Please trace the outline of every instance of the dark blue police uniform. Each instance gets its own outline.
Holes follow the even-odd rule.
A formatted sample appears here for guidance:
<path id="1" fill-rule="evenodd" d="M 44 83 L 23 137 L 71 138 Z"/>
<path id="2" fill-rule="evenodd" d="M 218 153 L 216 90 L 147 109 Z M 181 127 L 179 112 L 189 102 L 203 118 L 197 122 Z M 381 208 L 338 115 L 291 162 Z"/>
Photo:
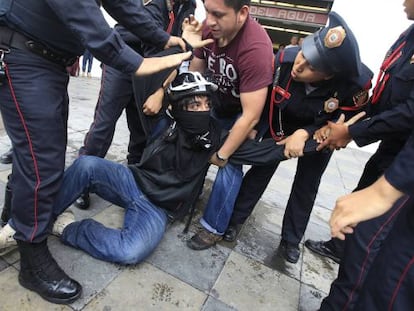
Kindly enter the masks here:
<path id="1" fill-rule="evenodd" d="M 67 107 L 68 101 L 67 90 L 68 76 L 65 71 L 65 67 L 72 58 L 83 53 L 85 44 L 95 57 L 128 74 L 134 74 L 143 58 L 125 44 L 118 34 L 108 26 L 95 1 L 72 1 L 64 4 L 60 1 L 33 1 L 16 0 L 3 2 L 0 35 L 4 56 L 5 69 L 8 80 L 3 82 L 0 88 L 1 109 L 6 129 L 12 141 L 16 159 L 13 163 L 12 189 L 17 189 L 12 202 L 14 225 L 17 230 L 16 239 L 31 241 L 42 241 L 47 235 L 54 195 L 59 188 L 64 165 L 66 143 Z M 170 37 L 152 22 L 137 0 L 135 4 L 127 1 L 121 5 L 108 1 L 106 8 L 113 14 L 127 20 L 128 25 L 135 23 L 137 33 L 162 47 Z M 4 7 L 10 2 L 10 8 Z"/>
<path id="2" fill-rule="evenodd" d="M 299 129 L 305 129 L 311 136 L 319 128 L 325 125 L 328 120 L 335 119 L 344 111 L 340 109 L 329 110 L 327 103 L 333 100 L 338 101 L 339 106 L 354 106 L 352 96 L 371 83 L 372 73 L 367 67 L 363 65 L 363 75 L 359 74 L 361 67 L 356 39 L 350 39 L 343 48 L 348 51 L 347 63 L 339 64 L 337 55 L 328 56 L 331 50 L 321 44 L 317 45 L 313 41 L 323 41 L 328 29 L 333 28 L 338 25 L 346 25 L 344 21 L 331 14 L 330 19 L 330 25 L 325 30 L 305 39 L 304 55 L 310 57 L 309 62 L 313 65 L 311 60 L 316 60 L 316 68 L 336 73 L 334 78 L 322 81 L 314 85 L 294 81 L 291 76 L 293 62 L 300 49 L 290 48 L 278 53 L 276 57 L 276 69 L 280 65 L 280 75 L 278 85 L 290 93 L 290 97 L 283 99 L 280 95 L 276 95 L 277 109 L 273 116 L 273 128 L 275 132 L 283 131 L 284 135 L 289 136 Z M 283 219 L 282 234 L 282 240 L 297 248 L 303 236 L 311 213 L 322 175 L 325 170 L 331 156 L 331 152 L 321 153 L 299 158 L 290 196 Z M 243 223 L 250 214 L 266 188 L 279 163 L 265 167 L 254 166 L 246 173 L 236 202 L 231 221 L 233 225 Z M 293 256 L 286 255 L 286 259 L 292 262 L 296 262 L 298 258 L 297 254 Z M 324 51 L 315 51 L 315 46 L 320 46 Z M 347 27 L 347 35 L 352 32 Z M 355 81 L 350 80 L 356 75 Z M 321 63 L 320 58 L 326 61 Z M 327 69 L 325 62 L 329 64 Z"/>
<path id="3" fill-rule="evenodd" d="M 391 164 L 404 145 L 411 132 L 414 118 L 414 64 L 413 60 L 414 50 L 414 26 L 410 26 L 400 37 L 390 49 L 383 63 L 380 76 L 371 98 L 372 104 L 369 106 L 373 113 L 372 117 L 350 126 L 349 133 L 358 145 L 362 146 L 378 140 L 382 140 L 377 150 L 367 163 L 358 185 L 368 186 L 378 179 Z M 380 217 L 359 224 L 353 234 L 347 236 L 345 243 L 345 254 L 341 261 L 338 277 L 332 284 L 329 296 L 323 300 L 320 310 L 353 310 L 368 270 L 384 240 L 387 236 L 399 212 L 406 207 L 405 201 L 401 200 L 389 211 Z M 402 308 L 397 310 L 411 310 Z"/>
<path id="4" fill-rule="evenodd" d="M 116 123 L 125 108 L 130 137 L 127 158 L 129 164 L 136 163 L 140 160 L 141 154 L 146 142 L 146 134 L 141 124 L 134 98 L 131 75 L 124 73 L 109 66 L 103 64 L 102 71 L 102 78 L 100 94 L 96 105 L 94 119 L 84 140 L 84 145 L 79 149 L 79 154 L 93 155 L 104 158 L 111 144 L 115 130 Z M 155 0 L 149 2 L 145 7 L 158 26 L 176 36 L 181 36 L 181 26 L 185 18 L 194 13 L 195 7 L 195 2 L 191 0 L 183 2 L 179 1 L 174 3 L 170 0 Z M 152 56 L 160 51 L 159 47 L 143 43 L 137 36 L 133 34 L 124 27 L 118 24 L 115 28 L 127 44 L 140 54 L 146 57 Z M 138 103 L 140 109 L 142 110 L 142 103 Z"/>
<path id="5" fill-rule="evenodd" d="M 14 194 L 12 199 L 11 224 L 16 231 L 15 238 L 19 247 L 20 259 L 19 281 L 21 285 L 36 292 L 47 300 L 56 303 L 71 303 L 81 295 L 81 285 L 70 278 L 60 269 L 48 250 L 46 240 L 54 220 L 52 214 L 55 197 L 60 188 L 65 164 L 65 155 L 67 136 L 68 101 L 67 86 L 69 77 L 64 67 L 70 65 L 87 48 L 99 60 L 127 74 L 134 74 L 144 59 L 125 43 L 117 32 L 108 26 L 96 0 L 59 1 L 55 0 L 36 1 L 18 0 L 0 1 L 0 75 L 1 79 L 0 92 L 1 111 L 6 130 L 12 142 L 14 152 L 12 174 L 10 181 Z M 102 4 L 109 13 L 143 39 L 160 47 L 165 46 L 170 36 L 156 25 L 144 9 L 140 1 L 112 1 L 102 0 Z"/>
<path id="6" fill-rule="evenodd" d="M 414 187 L 414 175 L 408 172 L 414 172 L 414 135 L 411 135 L 404 148 L 397 156 L 391 167 L 386 170 L 384 175 L 388 182 L 399 190 L 409 195 L 404 197 L 398 201 L 398 205 L 404 205 L 404 207 L 398 216 L 387 238 L 383 241 L 378 253 L 371 266 L 364 282 L 358 299 L 353 310 L 414 310 L 414 298 L 412 294 L 414 289 L 414 214 L 414 197 L 412 196 Z"/>

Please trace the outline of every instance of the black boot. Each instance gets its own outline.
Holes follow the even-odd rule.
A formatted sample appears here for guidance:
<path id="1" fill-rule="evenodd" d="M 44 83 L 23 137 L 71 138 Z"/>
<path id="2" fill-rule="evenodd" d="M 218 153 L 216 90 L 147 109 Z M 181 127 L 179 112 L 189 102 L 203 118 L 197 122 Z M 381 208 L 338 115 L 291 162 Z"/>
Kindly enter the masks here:
<path id="1" fill-rule="evenodd" d="M 4 204 L 3 207 L 1 217 L 2 225 L 5 225 L 8 221 L 10 219 L 11 211 L 11 207 L 12 193 L 11 189 L 7 183 L 5 190 Z"/>
<path id="2" fill-rule="evenodd" d="M 21 268 L 19 274 L 19 283 L 24 287 L 37 293 L 47 301 L 58 304 L 70 304 L 80 297 L 82 289 L 81 285 L 76 281 L 68 277 L 64 271 L 60 268 L 50 253 L 47 244 L 47 240 L 40 243 L 30 243 L 21 241 L 17 241 L 20 254 L 20 262 Z"/>
<path id="3" fill-rule="evenodd" d="M 90 203 L 89 192 L 85 192 L 75 201 L 74 205 L 79 208 L 82 209 L 88 209 L 90 205 Z"/>

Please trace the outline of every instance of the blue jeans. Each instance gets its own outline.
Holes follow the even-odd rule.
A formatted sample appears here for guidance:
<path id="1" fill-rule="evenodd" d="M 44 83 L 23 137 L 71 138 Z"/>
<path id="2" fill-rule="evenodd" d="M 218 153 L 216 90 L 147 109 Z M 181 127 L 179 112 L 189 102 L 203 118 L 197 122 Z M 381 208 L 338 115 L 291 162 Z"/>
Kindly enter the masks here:
<path id="1" fill-rule="evenodd" d="M 243 176 L 242 167 L 243 166 L 227 163 L 224 167 L 219 169 L 217 173 L 209 199 L 200 222 L 205 229 L 216 234 L 223 235 L 227 228 L 230 220 L 238 193 L 241 186 Z M 220 118 L 216 116 L 213 109 L 212 113 L 212 117 L 216 119 L 223 129 L 230 130 L 239 115 L 233 118 Z"/>
<path id="2" fill-rule="evenodd" d="M 241 165 L 235 165 L 228 163 L 224 167 L 219 169 L 206 207 L 203 216 L 200 221 L 204 228 L 213 233 L 223 235 L 227 228 L 232 215 L 234 206 L 242 181 L 243 174 Z"/>
<path id="3" fill-rule="evenodd" d="M 86 219 L 72 223 L 64 229 L 61 239 L 64 243 L 83 250 L 92 256 L 102 260 L 124 264 L 135 264 L 146 258 L 160 242 L 166 229 L 167 217 L 166 213 L 147 199 L 144 193 L 139 189 L 131 172 L 126 166 L 93 156 L 81 156 L 65 171 L 61 189 L 58 194 L 54 208 L 54 216 L 56 217 L 60 214 L 83 193 L 87 191 L 95 193 L 104 199 L 125 209 L 124 223 L 122 229 L 115 229 L 109 228 L 92 219 Z"/>
<path id="4" fill-rule="evenodd" d="M 86 49 L 83 55 L 82 64 L 82 72 L 85 72 L 87 68 L 87 72 L 90 73 L 92 68 L 93 58 L 94 58 L 92 54 L 87 50 Z"/>

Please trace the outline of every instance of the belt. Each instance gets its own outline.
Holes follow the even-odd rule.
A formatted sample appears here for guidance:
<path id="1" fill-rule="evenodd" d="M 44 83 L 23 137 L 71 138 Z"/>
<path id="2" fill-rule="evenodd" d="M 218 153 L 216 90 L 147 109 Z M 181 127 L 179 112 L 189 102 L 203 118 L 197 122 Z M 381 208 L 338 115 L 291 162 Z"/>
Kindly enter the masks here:
<path id="1" fill-rule="evenodd" d="M 78 57 L 71 55 L 65 55 L 59 52 L 54 51 L 47 47 L 43 44 L 35 41 L 18 32 L 7 27 L 1 26 L 0 29 L 0 46 L 10 47 L 22 50 L 26 50 L 31 52 L 47 60 L 57 64 L 65 67 L 73 65 Z"/>

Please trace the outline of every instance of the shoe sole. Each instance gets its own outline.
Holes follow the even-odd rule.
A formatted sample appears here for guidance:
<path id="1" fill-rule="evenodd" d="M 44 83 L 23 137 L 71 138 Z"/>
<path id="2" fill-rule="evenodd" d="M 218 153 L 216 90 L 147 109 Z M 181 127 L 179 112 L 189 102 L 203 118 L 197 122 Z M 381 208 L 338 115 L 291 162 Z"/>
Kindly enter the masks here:
<path id="1" fill-rule="evenodd" d="M 306 247 L 314 253 L 322 257 L 328 258 L 334 261 L 335 263 L 340 264 L 340 259 L 336 257 L 322 252 L 317 249 L 310 247 L 309 246 L 305 244 Z"/>
<path id="2" fill-rule="evenodd" d="M 75 296 L 68 298 L 53 298 L 46 296 L 41 293 L 37 292 L 37 288 L 31 286 L 27 284 L 26 284 L 24 280 L 20 278 L 20 275 L 18 279 L 20 285 L 25 288 L 36 293 L 37 294 L 45 300 L 51 302 L 55 304 L 61 304 L 65 305 L 66 304 L 70 304 L 74 302 L 81 296 L 82 290 L 79 291 Z"/>

